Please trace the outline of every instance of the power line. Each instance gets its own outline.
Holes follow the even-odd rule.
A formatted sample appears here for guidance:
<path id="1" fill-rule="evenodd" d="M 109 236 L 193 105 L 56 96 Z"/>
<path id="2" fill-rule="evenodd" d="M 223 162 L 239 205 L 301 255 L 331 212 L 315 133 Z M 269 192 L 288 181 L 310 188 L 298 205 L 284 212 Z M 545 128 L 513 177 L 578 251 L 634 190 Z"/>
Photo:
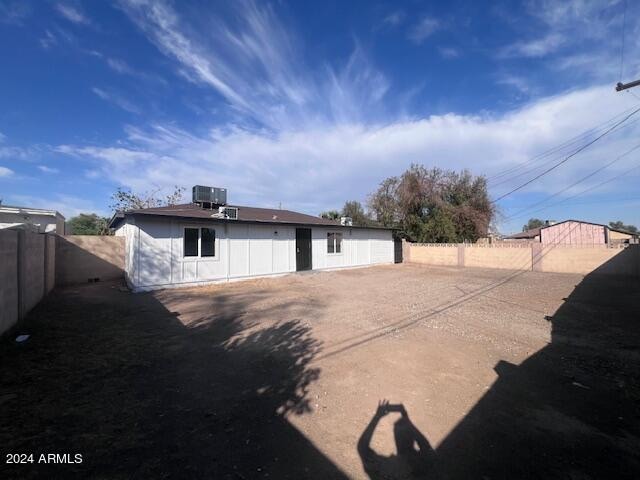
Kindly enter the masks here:
<path id="1" fill-rule="evenodd" d="M 640 111 L 639 107 L 604 132 L 582 146 L 559 162 L 537 175 L 531 179 L 506 193 L 491 202 L 491 203 L 495 203 L 508 196 L 518 191 L 567 162 L 570 159 L 613 131 L 618 126 L 622 124 L 638 112 Z"/>
<path id="2" fill-rule="evenodd" d="M 517 218 L 518 216 L 555 197 L 565 192 L 607 168 L 633 152 L 640 148 L 640 144 L 633 147 L 606 164 L 602 166 L 568 186 L 537 202 L 507 217 L 506 220 L 513 218 Z"/>
<path id="3" fill-rule="evenodd" d="M 611 182 L 627 175 L 636 170 L 640 169 L 640 164 L 639 164 L 619 174 L 612 177 L 607 180 L 586 189 L 582 190 L 582 191 L 551 204 L 529 213 L 527 215 L 543 211 L 566 202 L 567 201 L 597 189 Z"/>
<path id="4" fill-rule="evenodd" d="M 515 175 L 509 177 L 491 185 L 492 189 L 500 185 L 504 184 L 521 177 L 525 175 L 536 171 L 551 163 L 555 162 L 560 156 L 555 156 L 547 161 L 546 161 L 539 165 L 535 166 Z M 610 132 L 611 133 L 627 128 L 640 121 L 640 117 L 627 124 L 623 126 L 619 126 Z M 577 143 L 576 141 L 571 143 Z M 627 110 L 630 111 L 631 109 Z"/>
<path id="5" fill-rule="evenodd" d="M 620 196 L 622 197 L 608 197 L 605 199 L 596 199 L 592 200 L 584 201 L 571 202 L 564 206 L 573 206 L 598 204 L 612 203 L 616 203 L 621 204 L 624 202 L 628 203 L 635 202 L 640 202 L 640 197 Z"/>
<path id="6" fill-rule="evenodd" d="M 581 141 L 583 138 L 595 133 L 602 129 L 607 125 L 614 121 L 618 118 L 632 111 L 634 107 L 631 107 L 617 114 L 605 121 L 583 132 L 578 135 L 537 155 L 526 161 L 512 167 L 510 167 L 491 176 L 487 177 L 488 182 L 501 177 L 519 169 L 523 168 L 539 159 L 545 158 L 556 152 L 560 151 L 564 148 Z"/>

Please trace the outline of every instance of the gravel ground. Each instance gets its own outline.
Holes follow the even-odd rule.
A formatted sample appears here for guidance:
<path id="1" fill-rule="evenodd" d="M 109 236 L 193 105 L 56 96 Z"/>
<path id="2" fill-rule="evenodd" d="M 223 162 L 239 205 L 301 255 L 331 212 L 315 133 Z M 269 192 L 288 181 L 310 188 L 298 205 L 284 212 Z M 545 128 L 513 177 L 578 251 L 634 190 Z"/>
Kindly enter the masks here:
<path id="1" fill-rule="evenodd" d="M 7 478 L 638 478 L 640 474 L 640 304 L 640 281 L 621 278 L 403 265 L 328 272 L 317 272 L 206 287 L 131 294 L 116 284 L 99 284 L 58 290 L 32 313 L 22 328 L 33 336 L 24 346 L 5 338 L 0 351 L 0 416 L 2 453 L 35 453 L 34 464 L 4 465 Z M 82 454 L 83 463 L 56 465 L 37 462 L 40 453 Z M 383 398 L 391 404 L 377 408 Z"/>

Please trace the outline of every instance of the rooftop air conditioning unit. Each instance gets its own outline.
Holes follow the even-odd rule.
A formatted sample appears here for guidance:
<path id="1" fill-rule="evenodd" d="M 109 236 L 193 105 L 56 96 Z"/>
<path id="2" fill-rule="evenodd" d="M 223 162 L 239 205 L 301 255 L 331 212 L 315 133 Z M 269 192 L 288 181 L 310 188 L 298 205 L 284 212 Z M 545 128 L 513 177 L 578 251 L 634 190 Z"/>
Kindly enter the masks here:
<path id="1" fill-rule="evenodd" d="M 343 216 L 340 219 L 340 221 L 341 225 L 346 226 L 352 226 L 353 222 L 351 217 Z"/>
<path id="2" fill-rule="evenodd" d="M 192 199 L 193 203 L 208 203 L 218 205 L 226 205 L 227 201 L 227 189 L 196 185 L 192 190 Z"/>
<path id="3" fill-rule="evenodd" d="M 221 206 L 218 210 L 219 215 L 224 218 L 228 219 L 237 220 L 238 218 L 238 208 L 236 207 L 231 207 Z"/>

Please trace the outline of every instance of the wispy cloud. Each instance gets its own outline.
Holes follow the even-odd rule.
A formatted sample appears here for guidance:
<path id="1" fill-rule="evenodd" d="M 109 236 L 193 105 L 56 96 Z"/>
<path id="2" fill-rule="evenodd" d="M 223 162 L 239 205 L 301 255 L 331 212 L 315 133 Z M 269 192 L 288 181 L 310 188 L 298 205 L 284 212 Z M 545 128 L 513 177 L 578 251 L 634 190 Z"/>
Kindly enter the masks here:
<path id="1" fill-rule="evenodd" d="M 410 29 L 408 33 L 408 38 L 412 41 L 417 44 L 421 44 L 429 37 L 438 31 L 442 26 L 441 22 L 437 19 L 429 16 L 424 16 L 421 20 Z"/>
<path id="2" fill-rule="evenodd" d="M 90 51 L 89 53 L 104 59 L 109 68 L 119 74 L 134 77 L 145 81 L 149 83 L 159 84 L 163 86 L 167 85 L 166 80 L 160 76 L 143 71 L 135 68 L 122 59 L 113 57 L 106 57 L 99 52 Z"/>
<path id="3" fill-rule="evenodd" d="M 90 22 L 89 18 L 76 6 L 74 6 L 69 3 L 58 3 L 54 6 L 60 15 L 69 21 L 76 24 L 83 24 L 88 25 Z"/>
<path id="4" fill-rule="evenodd" d="M 282 204 L 311 213 L 340 205 L 348 198 L 363 200 L 382 178 L 396 174 L 413 161 L 449 168 L 466 168 L 489 174 L 513 166 L 627 108 L 624 98 L 614 95 L 609 85 L 579 89 L 552 97 L 532 100 L 521 108 L 500 114 L 407 116 L 396 110 L 402 96 L 392 91 L 392 79 L 379 70 L 356 39 L 351 54 L 310 68 L 300 50 L 302 43 L 278 15 L 280 4 L 258 4 L 249 0 L 228 4 L 233 14 L 226 19 L 208 17 L 206 32 L 171 2 L 141 0 L 122 0 L 122 9 L 148 40 L 169 60 L 176 73 L 198 85 L 197 92 L 215 98 L 222 113 L 209 124 L 190 129 L 173 122 L 142 122 L 134 118 L 119 140 L 111 143 L 67 144 L 56 146 L 55 151 L 80 163 L 86 177 L 130 187 L 136 190 L 200 183 L 228 186 L 232 200 L 265 206 Z M 611 151 L 617 151 L 639 136 L 638 126 L 607 142 L 607 149 L 587 151 L 580 161 L 568 164 L 544 181 L 531 186 L 529 192 L 548 192 L 599 163 Z M 530 30 L 530 39 L 505 47 L 506 55 L 542 59 L 553 53 L 564 53 L 565 43 L 570 41 L 567 31 L 544 27 L 536 37 Z M 417 45 L 453 23 L 425 16 L 416 24 L 410 24 L 408 18 L 388 22 L 403 22 L 403 28 L 412 27 L 410 37 Z M 96 96 L 134 114 L 141 111 L 111 87 L 97 86 L 91 89 Z M 505 70 L 505 74 L 495 80 L 531 98 L 532 78 Z M 100 58 L 114 71 L 122 75 L 140 75 L 136 65 L 104 53 Z M 460 53 L 455 47 L 443 45 L 436 49 L 443 58 L 455 58 Z"/>
<path id="5" fill-rule="evenodd" d="M 499 75 L 496 82 L 501 85 L 509 86 L 514 88 L 520 92 L 528 95 L 531 91 L 531 86 L 528 80 L 524 77 L 511 74 L 505 74 L 503 75 Z"/>
<path id="6" fill-rule="evenodd" d="M 46 50 L 62 44 L 69 45 L 76 45 L 76 37 L 68 31 L 57 26 L 53 26 L 53 27 L 45 30 L 39 40 L 40 46 Z"/>
<path id="7" fill-rule="evenodd" d="M 59 173 L 59 169 L 46 166 L 47 165 L 39 165 L 38 168 L 41 172 L 49 174 L 55 174 Z"/>
<path id="8" fill-rule="evenodd" d="M 543 57 L 556 51 L 565 44 L 565 38 L 563 35 L 556 33 L 550 33 L 544 37 L 522 42 L 517 42 L 503 48 L 498 52 L 498 56 L 502 58 L 517 57 Z"/>
<path id="9" fill-rule="evenodd" d="M 105 89 L 97 87 L 92 87 L 92 92 L 100 98 L 115 105 L 124 110 L 131 113 L 138 114 L 140 113 L 140 109 L 134 104 L 119 94 L 110 90 Z"/>
<path id="10" fill-rule="evenodd" d="M 262 131 L 248 131 L 241 129 L 211 129 L 206 135 L 196 135 L 168 124 L 157 124 L 150 127 L 129 127 L 125 138 L 116 146 L 63 145 L 57 152 L 91 161 L 103 176 L 135 189 L 146 190 L 155 186 L 169 187 L 177 183 L 188 186 L 199 182 L 224 185 L 229 188 L 232 200 L 267 206 L 275 206 L 279 200 L 288 207 L 314 213 L 330 207 L 339 207 L 348 198 L 364 200 L 381 179 L 395 174 L 414 162 L 455 169 L 466 168 L 488 175 L 520 163 L 629 107 L 626 101 L 605 85 L 542 99 L 524 107 L 498 116 L 436 115 L 425 118 L 398 120 L 383 124 L 353 123 L 282 131 L 275 135 Z M 602 164 L 603 159 L 630 147 L 640 135 L 640 124 L 636 124 L 592 150 L 584 152 L 578 162 L 571 162 L 541 182 L 532 184 L 529 191 L 549 193 Z M 331 199 L 327 205 L 327 192 L 331 192 Z M 619 168 L 629 168 L 622 161 Z"/>
<path id="11" fill-rule="evenodd" d="M 10 169 L 6 167 L 0 166 L 0 178 L 12 176 L 14 172 Z"/>
<path id="12" fill-rule="evenodd" d="M 460 56 L 460 52 L 461 51 L 456 48 L 452 47 L 438 47 L 438 52 L 440 56 L 446 59 L 452 59 L 457 58 Z"/>
<path id="13" fill-rule="evenodd" d="M 49 30 L 45 30 L 44 34 L 43 35 L 39 40 L 40 45 L 45 49 L 49 49 L 54 46 L 57 45 L 58 41 L 57 37 Z"/>
<path id="14" fill-rule="evenodd" d="M 118 73 L 131 75 L 134 74 L 134 70 L 124 61 L 120 59 L 114 58 L 107 58 L 106 62 L 110 68 Z"/>
<path id="15" fill-rule="evenodd" d="M 342 92 L 353 87 L 344 83 L 352 80 L 358 84 L 359 96 L 371 99 L 379 98 L 382 74 L 373 74 L 370 62 L 360 60 L 366 57 L 360 52 L 356 54 L 361 71 L 355 72 L 353 58 L 348 61 L 344 72 L 327 65 L 326 76 L 311 76 L 298 49 L 299 42 L 291 37 L 280 21 L 273 7 L 267 4 L 257 5 L 251 1 L 235 3 L 237 23 L 229 24 L 213 19 L 216 26 L 213 34 L 202 36 L 183 25 L 183 20 L 167 3 L 160 1 L 128 0 L 123 3 L 124 10 L 158 48 L 178 63 L 177 70 L 192 81 L 212 88 L 227 101 L 231 112 L 248 118 L 262 126 L 274 130 L 330 121 L 338 117 L 343 119 L 346 111 L 356 109 L 342 103 L 345 99 Z M 336 112 L 326 107 L 340 107 Z"/>
<path id="16" fill-rule="evenodd" d="M 502 61 L 501 68 L 520 68 L 520 64 L 509 62 L 514 59 L 525 59 L 536 64 L 535 69 L 537 80 L 532 75 L 528 75 L 528 84 L 540 87 L 549 80 L 547 75 L 555 75 L 559 81 L 566 80 L 576 87 L 583 87 L 607 81 L 615 83 L 620 77 L 620 59 L 621 37 L 624 13 L 624 2 L 617 0 L 595 0 L 591 1 L 577 0 L 531 0 L 525 3 L 525 15 L 513 15 L 513 9 L 498 9 L 493 13 L 522 39 L 492 51 L 492 56 Z M 627 52 L 640 47 L 640 23 L 637 19 L 637 5 L 632 2 L 627 2 L 628 13 L 626 23 Z M 629 54 L 624 57 L 623 72 L 633 73 L 640 72 L 640 56 Z M 522 76 L 522 72 L 514 70 L 515 75 Z"/>
<path id="17" fill-rule="evenodd" d="M 0 133 L 0 158 L 5 158 L 11 160 L 24 160 L 29 158 L 33 154 L 37 147 L 21 147 L 9 144 L 6 143 L 7 138 L 5 134 Z"/>
<path id="18" fill-rule="evenodd" d="M 15 146 L 8 145 L 0 146 L 0 158 L 16 159 L 23 160 L 29 158 L 33 152 L 30 148 L 26 148 Z"/>
<path id="19" fill-rule="evenodd" d="M 28 2 L 20 0 L 8 0 L 4 2 L 0 2 L 0 23 L 18 25 L 22 25 L 24 21 L 31 15 L 32 11 L 31 5 Z"/>
<path id="20" fill-rule="evenodd" d="M 406 17 L 406 13 L 402 10 L 397 10 L 390 13 L 383 19 L 383 23 L 392 27 L 396 27 L 403 23 Z"/>

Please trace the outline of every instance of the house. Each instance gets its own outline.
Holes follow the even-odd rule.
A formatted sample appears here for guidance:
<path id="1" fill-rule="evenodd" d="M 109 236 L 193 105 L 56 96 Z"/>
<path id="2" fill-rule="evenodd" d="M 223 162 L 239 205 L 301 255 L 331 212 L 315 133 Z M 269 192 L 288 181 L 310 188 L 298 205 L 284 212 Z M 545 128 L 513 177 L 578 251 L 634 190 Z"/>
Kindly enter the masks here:
<path id="1" fill-rule="evenodd" d="M 627 243 L 637 243 L 639 234 L 612 228 L 606 225 L 577 220 L 566 220 L 561 222 L 549 222 L 543 227 L 532 229 L 506 237 L 507 240 L 539 242 L 545 244 L 582 245 L 601 245 Z"/>
<path id="2" fill-rule="evenodd" d="M 505 241 L 519 241 L 540 242 L 540 231 L 542 227 L 538 227 L 531 229 L 527 230 L 505 237 Z"/>
<path id="3" fill-rule="evenodd" d="M 383 228 L 351 226 L 346 218 L 340 222 L 286 210 L 226 205 L 226 196 L 211 202 L 203 202 L 197 195 L 194 187 L 194 203 L 129 211 L 115 215 L 109 223 L 116 235 L 125 236 L 125 270 L 127 281 L 135 291 L 202 284 L 282 274 L 298 271 L 332 269 L 390 263 L 394 263 L 394 242 L 391 229 Z"/>
<path id="4" fill-rule="evenodd" d="M 54 210 L 41 209 L 26 207 L 21 207 L 5 205 L 0 204 L 0 228 L 23 227 L 30 228 L 42 233 L 57 233 L 63 235 L 65 234 L 65 216 Z"/>

